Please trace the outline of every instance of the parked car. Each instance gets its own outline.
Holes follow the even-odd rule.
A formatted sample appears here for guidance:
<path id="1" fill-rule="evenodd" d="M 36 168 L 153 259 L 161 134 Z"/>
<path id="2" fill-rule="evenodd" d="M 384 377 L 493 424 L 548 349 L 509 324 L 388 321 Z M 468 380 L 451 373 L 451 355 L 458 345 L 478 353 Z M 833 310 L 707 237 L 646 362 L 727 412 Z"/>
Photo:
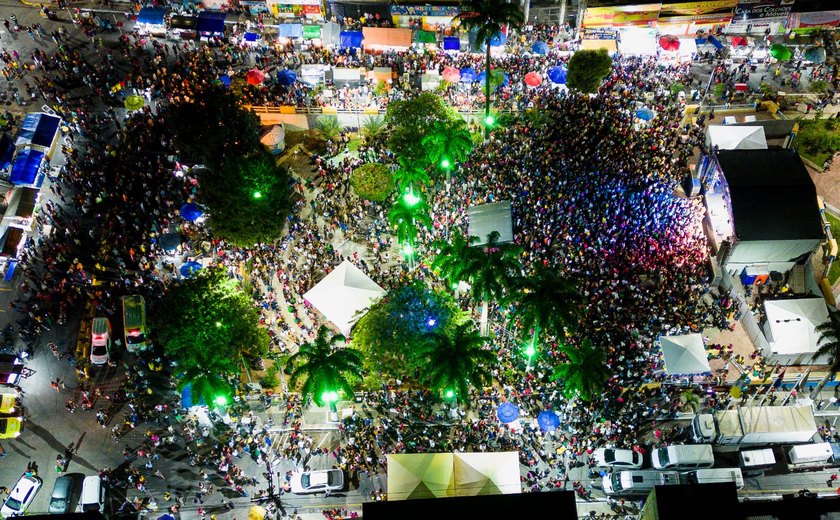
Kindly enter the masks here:
<path id="1" fill-rule="evenodd" d="M 42 485 L 42 481 L 39 477 L 23 475 L 17 482 L 0 509 L 0 516 L 7 518 L 24 514 Z"/>
<path id="2" fill-rule="evenodd" d="M 338 491 L 344 489 L 344 478 L 342 470 L 336 469 L 323 470 L 304 472 L 297 472 L 292 474 L 290 482 L 291 492 L 298 494 L 313 493 L 331 491 Z"/>
<path id="3" fill-rule="evenodd" d="M 49 504 L 49 514 L 64 514 L 68 513 L 72 496 L 74 485 L 74 480 L 71 476 L 64 475 L 57 478 L 54 484 Z"/>
<path id="4" fill-rule="evenodd" d="M 24 368 L 23 361 L 19 356 L 12 354 L 0 354 L 0 384 L 13 385 L 18 385 L 20 382 Z"/>
<path id="5" fill-rule="evenodd" d="M 635 451 L 627 449 L 601 448 L 593 451 L 593 457 L 598 467 L 613 467 L 623 469 L 637 469 L 642 467 L 643 463 L 643 458 L 641 454 Z"/>
<path id="6" fill-rule="evenodd" d="M 20 409 L 19 401 L 20 399 L 20 394 L 16 389 L 5 387 L 0 387 L 0 414 L 8 415 L 13 414 Z"/>
<path id="7" fill-rule="evenodd" d="M 81 497 L 79 503 L 80 512 L 85 512 L 83 513 L 98 511 L 105 514 L 105 487 L 103 486 L 101 478 L 97 475 L 85 477 L 82 488 Z"/>
<path id="8" fill-rule="evenodd" d="M 10 417 L 0 417 L 0 439 L 11 438 L 15 438 L 19 436 L 22 430 L 23 418 L 22 416 L 12 416 Z"/>

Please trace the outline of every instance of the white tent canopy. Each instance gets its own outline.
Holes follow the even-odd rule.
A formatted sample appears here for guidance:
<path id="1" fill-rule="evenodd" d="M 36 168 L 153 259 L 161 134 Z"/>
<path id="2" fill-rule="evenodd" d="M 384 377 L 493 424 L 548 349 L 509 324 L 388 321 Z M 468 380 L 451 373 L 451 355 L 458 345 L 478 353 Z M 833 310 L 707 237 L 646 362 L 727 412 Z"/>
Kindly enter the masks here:
<path id="1" fill-rule="evenodd" d="M 735 126 L 717 125 L 707 127 L 706 140 L 706 144 L 709 149 L 715 146 L 722 150 L 745 150 L 768 149 L 764 128 L 761 126 Z"/>
<path id="2" fill-rule="evenodd" d="M 707 373 L 711 371 L 701 334 L 694 334 L 663 336 L 659 338 L 660 346 L 664 359 L 666 372 L 671 375 L 689 375 Z"/>
<path id="3" fill-rule="evenodd" d="M 317 309 L 344 334 L 349 334 L 353 324 L 357 319 L 364 315 L 373 301 L 385 294 L 386 291 L 379 286 L 362 271 L 348 260 L 345 260 L 304 295 L 304 299 Z"/>
<path id="4" fill-rule="evenodd" d="M 815 328 L 829 320 L 828 308 L 823 297 L 782 300 L 769 300 L 764 302 L 765 311 L 767 319 L 764 328 L 764 332 L 774 357 L 779 356 L 778 361 L 784 364 L 800 364 L 810 362 L 813 355 L 818 349 L 820 335 L 816 332 Z M 818 363 L 826 361 L 818 359 Z"/>
<path id="5" fill-rule="evenodd" d="M 518 452 L 496 452 L 494 453 L 443 453 L 399 454 L 387 456 L 388 500 L 396 500 L 506 494 L 516 494 L 521 492 Z"/>

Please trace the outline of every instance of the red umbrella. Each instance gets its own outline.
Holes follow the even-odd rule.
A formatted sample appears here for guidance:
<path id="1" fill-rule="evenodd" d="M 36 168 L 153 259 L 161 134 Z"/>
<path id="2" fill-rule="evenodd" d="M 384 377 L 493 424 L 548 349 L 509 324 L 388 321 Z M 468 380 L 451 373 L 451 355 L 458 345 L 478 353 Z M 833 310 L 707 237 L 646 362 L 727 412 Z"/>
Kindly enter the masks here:
<path id="1" fill-rule="evenodd" d="M 734 36 L 731 40 L 731 45 L 735 47 L 742 46 L 747 46 L 748 44 L 747 40 L 745 37 L 739 36 Z"/>
<path id="2" fill-rule="evenodd" d="M 460 70 L 452 66 L 448 66 L 443 69 L 442 74 L 443 79 L 450 83 L 455 83 L 459 82 L 461 74 L 460 75 Z"/>
<path id="3" fill-rule="evenodd" d="M 542 83 L 542 79 L 540 75 L 536 72 L 530 72 L 525 75 L 524 80 L 526 84 L 533 87 L 538 86 Z"/>
<path id="4" fill-rule="evenodd" d="M 257 69 L 252 69 L 247 72 L 246 76 L 246 80 L 248 84 L 253 85 L 258 85 L 262 83 L 265 79 L 265 74 L 261 71 Z"/>
<path id="5" fill-rule="evenodd" d="M 659 38 L 659 43 L 662 48 L 667 51 L 677 51 L 680 47 L 680 42 L 676 37 L 672 36 L 663 36 Z"/>

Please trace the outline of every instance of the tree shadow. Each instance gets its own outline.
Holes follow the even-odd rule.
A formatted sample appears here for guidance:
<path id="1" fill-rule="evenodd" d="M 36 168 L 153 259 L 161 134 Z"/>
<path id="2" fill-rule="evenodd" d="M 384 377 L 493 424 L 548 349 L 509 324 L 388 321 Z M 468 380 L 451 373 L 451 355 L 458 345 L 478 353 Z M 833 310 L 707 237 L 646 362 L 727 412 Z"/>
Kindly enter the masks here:
<path id="1" fill-rule="evenodd" d="M 47 430 L 31 421 L 29 421 L 27 425 L 27 429 L 33 432 L 37 436 L 41 438 L 51 448 L 60 453 L 64 453 L 67 447 L 59 441 Z M 86 468 L 95 472 L 99 470 L 81 457 L 74 457 L 77 463 Z"/>

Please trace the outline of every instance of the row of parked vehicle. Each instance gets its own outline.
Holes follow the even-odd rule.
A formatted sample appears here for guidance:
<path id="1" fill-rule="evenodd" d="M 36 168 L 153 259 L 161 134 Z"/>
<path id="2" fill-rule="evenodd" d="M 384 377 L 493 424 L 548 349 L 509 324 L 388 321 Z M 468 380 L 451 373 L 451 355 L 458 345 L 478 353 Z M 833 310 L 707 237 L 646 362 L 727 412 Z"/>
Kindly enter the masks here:
<path id="1" fill-rule="evenodd" d="M 105 512 L 106 490 L 99 475 L 87 476 L 81 479 L 81 475 L 62 475 L 57 478 L 54 484 L 49 504 L 49 514 L 67 514 L 76 501 L 77 496 L 76 512 Z M 24 515 L 43 484 L 42 478 L 28 472 L 18 480 L 0 509 L 0 517 L 6 518 Z"/>
<path id="2" fill-rule="evenodd" d="M 20 392 L 13 387 L 18 386 L 24 372 L 23 358 L 14 354 L 0 354 L 0 439 L 15 438 L 21 434 L 23 423 L 23 413 Z"/>

